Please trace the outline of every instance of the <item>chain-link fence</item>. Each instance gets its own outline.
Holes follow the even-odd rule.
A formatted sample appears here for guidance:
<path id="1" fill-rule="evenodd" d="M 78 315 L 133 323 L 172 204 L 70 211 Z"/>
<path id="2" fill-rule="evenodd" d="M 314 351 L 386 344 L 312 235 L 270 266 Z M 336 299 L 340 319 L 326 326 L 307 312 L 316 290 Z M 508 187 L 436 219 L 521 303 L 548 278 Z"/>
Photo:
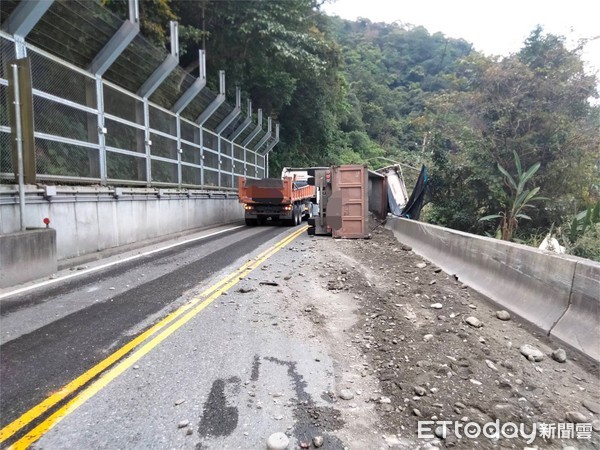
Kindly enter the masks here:
<path id="1" fill-rule="evenodd" d="M 255 125 L 248 126 L 234 137 L 234 142 L 228 139 L 245 120 L 241 114 L 216 133 L 233 109 L 231 105 L 223 102 L 200 127 L 195 121 L 218 96 L 204 88 L 178 113 L 173 111 L 174 105 L 197 80 L 177 66 L 147 99 L 137 94 L 143 84 L 166 57 L 165 51 L 156 48 L 138 34 L 101 77 L 88 70 L 93 59 L 118 29 L 122 21 L 97 3 L 84 0 L 56 0 L 29 34 L 24 42 L 4 32 L 0 32 L 0 183 L 15 183 L 15 176 L 12 164 L 11 133 L 8 93 L 8 63 L 19 54 L 30 57 L 33 101 L 36 179 L 42 182 L 120 184 L 235 189 L 238 184 L 238 176 L 257 178 L 265 176 L 265 159 L 258 145 L 266 134 L 263 130 L 252 136 Z M 4 21 L 19 2 L 9 1 L 3 12 Z"/>

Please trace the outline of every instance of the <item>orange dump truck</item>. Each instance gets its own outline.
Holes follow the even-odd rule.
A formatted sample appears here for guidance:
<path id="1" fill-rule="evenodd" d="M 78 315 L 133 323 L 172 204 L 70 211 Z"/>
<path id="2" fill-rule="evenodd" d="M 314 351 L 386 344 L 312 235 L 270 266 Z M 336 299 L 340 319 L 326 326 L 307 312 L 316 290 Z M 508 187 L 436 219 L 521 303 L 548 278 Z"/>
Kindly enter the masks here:
<path id="1" fill-rule="evenodd" d="M 239 202 L 244 204 L 246 224 L 250 226 L 262 225 L 270 218 L 274 220 L 281 220 L 285 225 L 294 226 L 300 224 L 303 218 L 307 219 L 312 216 L 312 205 L 315 200 L 316 190 L 314 186 L 308 186 L 305 180 L 299 180 L 296 176 L 286 177 L 279 179 L 274 178 L 260 179 L 248 179 L 240 177 L 238 190 Z"/>

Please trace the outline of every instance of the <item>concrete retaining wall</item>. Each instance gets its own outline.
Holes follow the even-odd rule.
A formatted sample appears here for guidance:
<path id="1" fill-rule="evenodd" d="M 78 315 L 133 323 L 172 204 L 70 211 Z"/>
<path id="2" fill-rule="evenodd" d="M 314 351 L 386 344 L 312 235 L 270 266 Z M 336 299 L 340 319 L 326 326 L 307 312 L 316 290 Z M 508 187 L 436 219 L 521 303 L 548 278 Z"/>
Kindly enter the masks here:
<path id="1" fill-rule="evenodd" d="M 596 360 L 600 360 L 600 264 L 587 260 L 570 256 L 550 254 L 534 248 L 404 219 L 390 218 L 386 226 L 393 231 L 399 241 L 412 247 L 414 251 L 429 259 L 450 274 L 456 274 L 460 280 L 508 310 L 537 326 L 548 334 Z"/>
<path id="2" fill-rule="evenodd" d="M 52 274 L 57 271 L 56 244 L 56 231 L 52 229 L 36 229 L 0 235 L 0 288 L 8 287 Z"/>
<path id="3" fill-rule="evenodd" d="M 50 226 L 56 230 L 56 256 L 59 261 L 167 235 L 212 225 L 235 222 L 243 219 L 243 209 L 235 194 L 220 192 L 132 189 L 117 191 L 113 188 L 75 187 L 62 187 L 50 197 L 36 189 L 27 193 L 25 226 L 43 226 L 43 218 L 48 217 L 51 222 Z M 19 211 L 16 199 L 5 194 L 0 196 L 0 234 L 10 233 L 19 227 Z"/>

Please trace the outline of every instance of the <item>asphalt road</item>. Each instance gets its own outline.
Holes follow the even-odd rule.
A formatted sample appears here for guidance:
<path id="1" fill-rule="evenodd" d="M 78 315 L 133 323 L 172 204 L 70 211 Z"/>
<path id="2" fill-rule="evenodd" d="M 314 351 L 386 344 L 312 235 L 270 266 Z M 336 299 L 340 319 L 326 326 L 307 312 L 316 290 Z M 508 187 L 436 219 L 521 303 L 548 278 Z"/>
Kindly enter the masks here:
<path id="1" fill-rule="evenodd" d="M 234 263 L 242 264 L 264 244 L 291 230 L 281 227 L 262 227 L 258 228 L 241 228 L 144 257 L 36 290 L 5 299 L 0 304 L 2 332 L 2 344 L 0 348 L 0 414 L 2 428 L 54 392 L 92 367 L 207 286 L 211 281 L 228 272 Z M 7 446 L 25 432 L 25 428 L 1 445 Z"/>

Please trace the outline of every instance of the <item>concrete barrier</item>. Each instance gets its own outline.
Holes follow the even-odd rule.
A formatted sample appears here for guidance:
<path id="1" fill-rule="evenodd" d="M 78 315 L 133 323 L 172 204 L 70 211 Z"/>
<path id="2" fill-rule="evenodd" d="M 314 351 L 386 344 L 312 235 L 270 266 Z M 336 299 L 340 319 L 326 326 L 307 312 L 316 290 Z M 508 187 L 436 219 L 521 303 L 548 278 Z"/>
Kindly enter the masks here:
<path id="1" fill-rule="evenodd" d="M 584 353 L 591 356 L 596 360 L 600 360 L 600 265 L 591 261 L 583 260 L 577 262 L 571 292 L 570 305 L 558 322 L 551 330 L 550 335 L 580 350 Z"/>
<path id="2" fill-rule="evenodd" d="M 57 268 L 56 245 L 56 230 L 43 228 L 16 232 L 8 234 L 0 235 L 0 288 L 8 287 L 34 279 L 46 276 L 56 272 Z"/>
<path id="3" fill-rule="evenodd" d="M 56 256 L 59 262 L 105 250 L 171 235 L 213 225 L 229 223 L 243 220 L 244 211 L 234 192 L 144 189 L 140 188 L 74 187 L 57 187 L 57 192 L 50 197 L 34 187 L 27 193 L 25 224 L 29 226 L 41 226 L 45 216 L 51 220 L 51 227 L 56 230 Z M 14 232 L 19 220 L 18 199 L 14 191 L 5 191 L 0 185 L 0 235 Z"/>
<path id="4" fill-rule="evenodd" d="M 576 349 L 597 360 L 600 356 L 597 350 L 600 340 L 598 305 L 600 292 L 597 283 L 600 264 L 574 257 L 550 254 L 535 248 L 471 234 L 406 219 L 390 218 L 386 226 L 393 231 L 399 241 L 412 247 L 415 251 L 436 264 L 448 273 L 457 275 L 460 280 L 498 304 Z M 558 333 L 550 333 L 559 322 Z"/>

